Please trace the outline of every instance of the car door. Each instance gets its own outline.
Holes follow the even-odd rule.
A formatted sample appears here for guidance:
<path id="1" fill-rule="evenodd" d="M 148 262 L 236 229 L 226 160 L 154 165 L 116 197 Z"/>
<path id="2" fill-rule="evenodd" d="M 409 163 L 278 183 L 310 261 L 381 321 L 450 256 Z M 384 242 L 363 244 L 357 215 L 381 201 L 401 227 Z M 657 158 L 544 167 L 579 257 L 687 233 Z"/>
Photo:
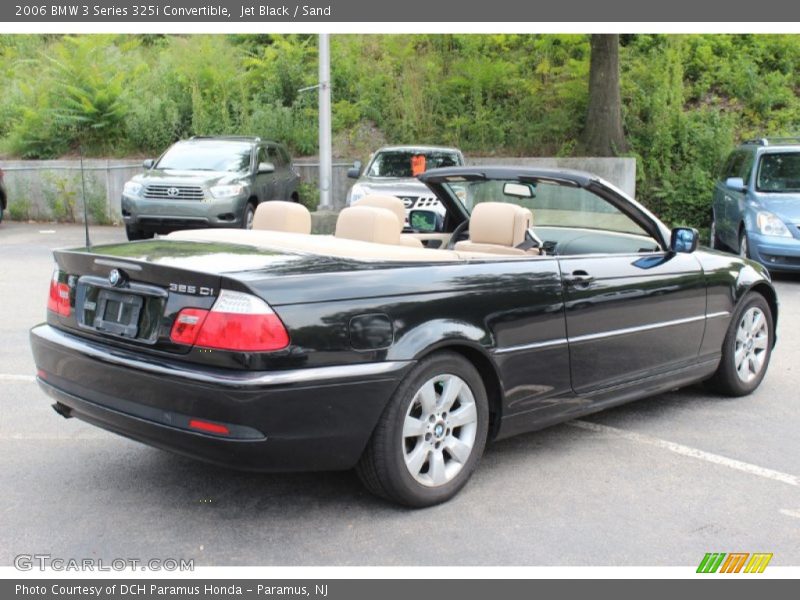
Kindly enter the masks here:
<path id="1" fill-rule="evenodd" d="M 661 241 L 648 234 L 654 228 L 622 212 L 608 200 L 614 192 L 604 190 L 604 197 L 584 188 L 561 188 L 557 211 L 534 211 L 535 219 L 559 224 L 561 239 L 556 244 L 563 285 L 572 388 L 579 395 L 594 394 L 615 389 L 622 385 L 680 368 L 696 360 L 702 340 L 705 317 L 705 282 L 700 264 L 693 255 L 672 253 L 664 250 Z M 542 196 L 545 191 L 539 184 L 536 196 Z"/>
<path id="2" fill-rule="evenodd" d="M 720 238 L 728 247 L 736 249 L 739 244 L 739 226 L 741 222 L 742 212 L 746 195 L 744 191 L 731 188 L 726 185 L 726 180 L 735 176 L 749 181 L 748 166 L 752 167 L 751 153 L 743 150 L 736 150 L 726 166 L 726 171 L 722 179 L 718 184 L 718 192 L 721 197 L 721 209 L 718 220 Z"/>
<path id="3" fill-rule="evenodd" d="M 259 199 L 260 202 L 273 199 L 275 191 L 275 177 L 274 173 L 264 173 L 260 172 L 260 166 L 262 163 L 271 162 L 268 154 L 268 150 L 266 146 L 260 146 L 258 149 L 258 160 L 256 170 L 256 186 Z"/>
<path id="4" fill-rule="evenodd" d="M 287 179 L 287 172 L 288 168 L 284 158 L 276 145 L 270 144 L 267 149 L 268 160 L 276 167 L 273 176 L 274 183 L 273 196 L 269 199 L 286 200 L 290 199 L 287 193 L 288 182 Z"/>

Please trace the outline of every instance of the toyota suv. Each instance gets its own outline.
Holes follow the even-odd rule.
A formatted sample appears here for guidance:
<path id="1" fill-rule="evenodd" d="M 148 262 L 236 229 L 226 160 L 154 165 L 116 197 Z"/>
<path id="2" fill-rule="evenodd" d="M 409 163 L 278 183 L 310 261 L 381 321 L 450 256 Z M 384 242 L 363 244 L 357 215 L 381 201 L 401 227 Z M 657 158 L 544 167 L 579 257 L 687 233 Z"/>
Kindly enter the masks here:
<path id="1" fill-rule="evenodd" d="M 712 247 L 731 250 L 759 262 L 772 271 L 800 271 L 800 138 L 763 138 L 743 143 L 729 156 L 716 182 L 712 202 L 712 222 L 710 240 Z"/>
<path id="2" fill-rule="evenodd" d="M 256 207 L 261 202 L 276 199 L 298 201 L 299 176 L 294 169 L 289 154 L 284 145 L 254 137 L 195 137 L 175 143 L 159 159 L 143 161 L 145 172 L 133 178 L 125 184 L 120 202 L 128 240 L 150 238 L 156 233 L 167 233 L 178 229 L 212 227 L 230 227 L 251 228 Z"/>
<path id="3" fill-rule="evenodd" d="M 463 154 L 457 148 L 422 146 L 393 146 L 379 149 L 371 157 L 362 173 L 360 161 L 356 161 L 347 176 L 357 180 L 348 193 L 346 201 L 348 206 L 365 196 L 372 194 L 397 196 L 403 200 L 406 210 L 406 226 L 408 226 L 408 214 L 411 209 L 422 209 L 436 212 L 443 216 L 445 210 L 429 189 L 415 178 L 421 173 L 434 168 L 465 165 Z"/>

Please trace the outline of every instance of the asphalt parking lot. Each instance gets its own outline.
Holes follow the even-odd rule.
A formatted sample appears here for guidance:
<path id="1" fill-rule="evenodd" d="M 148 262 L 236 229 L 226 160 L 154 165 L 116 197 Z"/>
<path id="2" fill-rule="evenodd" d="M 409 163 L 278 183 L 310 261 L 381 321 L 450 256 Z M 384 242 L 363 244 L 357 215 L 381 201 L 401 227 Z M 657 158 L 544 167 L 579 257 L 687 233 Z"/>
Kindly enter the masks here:
<path id="1" fill-rule="evenodd" d="M 3 223 L 0 227 L 0 462 L 0 565 L 11 565 L 17 554 L 47 553 L 62 558 L 191 558 L 198 565 L 697 565 L 706 552 L 773 552 L 772 565 L 800 565 L 800 408 L 798 386 L 800 371 L 800 278 L 780 277 L 776 283 L 781 304 L 777 346 L 767 378 L 755 395 L 738 399 L 719 398 L 695 387 L 644 400 L 575 422 L 491 445 L 471 482 L 458 497 L 444 505 L 420 511 L 404 510 L 376 499 L 363 490 L 353 473 L 260 475 L 232 472 L 166 453 L 56 415 L 36 384 L 26 331 L 44 318 L 53 248 L 83 244 L 83 230 L 77 226 Z M 92 229 L 94 243 L 125 240 L 123 228 Z"/>

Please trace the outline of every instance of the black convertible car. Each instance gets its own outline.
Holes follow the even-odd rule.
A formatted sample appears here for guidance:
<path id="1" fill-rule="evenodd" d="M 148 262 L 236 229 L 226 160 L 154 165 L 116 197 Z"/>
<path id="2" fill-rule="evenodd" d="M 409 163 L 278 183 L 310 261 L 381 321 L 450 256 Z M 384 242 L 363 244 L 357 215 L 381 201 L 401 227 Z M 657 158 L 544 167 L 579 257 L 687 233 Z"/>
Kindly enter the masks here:
<path id="1" fill-rule="evenodd" d="M 448 500 L 466 483 L 490 440 L 538 429 L 629 401 L 703 380 L 720 393 L 742 396 L 753 391 L 765 376 L 775 339 L 778 300 L 765 269 L 752 262 L 698 247 L 695 229 L 667 229 L 652 213 L 609 184 L 587 173 L 558 170 L 462 167 L 433 170 L 420 176 L 446 208 L 446 215 L 414 210 L 410 215 L 411 230 L 403 230 L 404 205 L 397 197 L 367 196 L 339 214 L 335 236 L 311 235 L 311 217 L 301 205 L 273 201 L 259 206 L 253 230 L 199 230 L 178 232 L 156 240 L 56 252 L 46 322 L 30 331 L 39 384 L 54 398 L 56 411 L 158 447 L 234 468 L 262 471 L 356 469 L 366 486 L 376 494 L 407 505 L 424 506 Z"/>

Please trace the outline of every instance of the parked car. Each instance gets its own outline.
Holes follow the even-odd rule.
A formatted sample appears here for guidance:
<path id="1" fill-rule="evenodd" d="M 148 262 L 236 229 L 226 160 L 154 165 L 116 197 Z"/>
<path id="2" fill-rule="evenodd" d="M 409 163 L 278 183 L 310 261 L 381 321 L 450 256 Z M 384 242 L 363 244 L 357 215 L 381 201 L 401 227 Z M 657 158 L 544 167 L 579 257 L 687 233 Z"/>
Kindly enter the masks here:
<path id="1" fill-rule="evenodd" d="M 424 146 L 393 146 L 378 149 L 371 157 L 362 173 L 360 160 L 348 172 L 348 177 L 358 179 L 348 192 L 346 202 L 347 207 L 367 195 L 390 195 L 403 199 L 407 214 L 411 209 L 431 209 L 444 216 L 444 208 L 430 190 L 417 179 L 418 175 L 429 169 L 458 166 L 463 166 L 465 162 L 462 152 L 456 148 Z M 407 217 L 404 225 L 408 226 Z"/>
<path id="2" fill-rule="evenodd" d="M 251 228 L 256 207 L 261 202 L 278 199 L 298 201 L 299 176 L 294 170 L 291 157 L 284 145 L 254 137 L 217 136 L 213 137 L 196 137 L 175 143 L 158 160 L 144 160 L 145 173 L 136 176 L 124 185 L 121 207 L 128 239 L 133 240 L 153 237 L 154 233 L 165 233 L 184 228 L 213 227 L 232 227 Z"/>
<path id="3" fill-rule="evenodd" d="M 766 373 L 775 339 L 778 299 L 764 266 L 710 249 L 697 249 L 697 230 L 667 227 L 640 204 L 594 175 L 566 170 L 472 167 L 429 170 L 419 178 L 446 209 L 444 220 L 425 209 L 411 214 L 421 233 L 405 235 L 395 209 L 360 204 L 340 211 L 335 235 L 310 235 L 310 220 L 299 204 L 270 202 L 260 207 L 253 231 L 209 229 L 176 232 L 155 241 L 56 251 L 46 322 L 30 330 L 39 385 L 54 398 L 57 412 L 159 447 L 229 467 L 258 471 L 335 470 L 355 468 L 368 490 L 411 507 L 447 501 L 465 485 L 489 441 L 534 430 L 699 381 L 724 394 L 740 397 L 756 390 Z M 441 236 L 440 249 L 424 248 L 425 236 Z M 403 235 L 419 238 L 416 248 L 401 242 Z M 276 218 L 261 220 L 268 209 Z"/>
<path id="4" fill-rule="evenodd" d="M 733 250 L 741 256 L 754 259 L 774 271 L 800 271 L 800 138 L 763 138 L 745 143 L 731 153 L 718 177 L 713 194 L 711 235 L 710 244 L 715 248 Z"/>
<path id="5" fill-rule="evenodd" d="M 7 194 L 4 181 L 4 173 L 2 169 L 0 169 L 0 222 L 2 222 L 7 205 Z"/>

